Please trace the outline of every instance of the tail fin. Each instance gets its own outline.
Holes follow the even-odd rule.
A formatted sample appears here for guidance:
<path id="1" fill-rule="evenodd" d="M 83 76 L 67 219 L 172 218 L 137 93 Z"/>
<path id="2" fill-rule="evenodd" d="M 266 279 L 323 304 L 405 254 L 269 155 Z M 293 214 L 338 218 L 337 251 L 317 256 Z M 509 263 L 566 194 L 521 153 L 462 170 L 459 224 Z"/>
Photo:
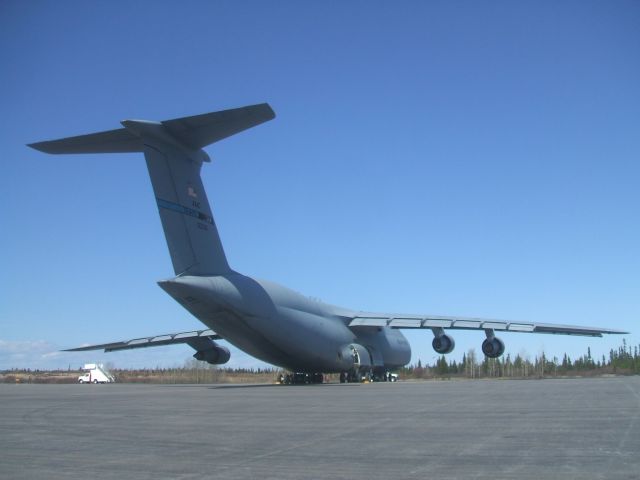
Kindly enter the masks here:
<path id="1" fill-rule="evenodd" d="M 252 106 L 159 122 L 128 120 L 122 122 L 123 128 L 104 132 L 30 144 L 32 148 L 51 154 L 144 152 L 165 235 L 176 275 L 212 275 L 226 273 L 230 271 L 200 176 L 200 170 L 203 162 L 209 162 L 209 157 L 201 148 L 274 118 L 275 114 L 267 103 Z"/>

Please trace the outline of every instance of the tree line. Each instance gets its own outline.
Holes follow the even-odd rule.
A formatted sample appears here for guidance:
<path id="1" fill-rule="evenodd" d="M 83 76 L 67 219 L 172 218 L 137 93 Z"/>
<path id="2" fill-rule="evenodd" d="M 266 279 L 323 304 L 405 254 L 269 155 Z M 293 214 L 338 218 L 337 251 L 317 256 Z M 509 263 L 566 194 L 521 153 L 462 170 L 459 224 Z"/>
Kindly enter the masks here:
<path id="1" fill-rule="evenodd" d="M 420 359 L 416 364 L 401 369 L 399 377 L 408 379 L 435 378 L 538 378 L 560 376 L 593 376 L 607 374 L 640 374 L 640 345 L 629 346 L 623 338 L 621 346 L 616 349 L 611 349 L 608 356 L 603 355 L 599 358 L 594 358 L 589 347 L 585 354 L 575 359 L 570 358 L 566 353 L 560 358 L 555 356 L 551 359 L 543 352 L 531 359 L 527 356 L 518 354 L 514 357 L 510 353 L 498 359 L 482 358 L 472 349 L 465 353 L 461 361 L 449 360 L 442 354 L 432 365 L 423 365 Z"/>

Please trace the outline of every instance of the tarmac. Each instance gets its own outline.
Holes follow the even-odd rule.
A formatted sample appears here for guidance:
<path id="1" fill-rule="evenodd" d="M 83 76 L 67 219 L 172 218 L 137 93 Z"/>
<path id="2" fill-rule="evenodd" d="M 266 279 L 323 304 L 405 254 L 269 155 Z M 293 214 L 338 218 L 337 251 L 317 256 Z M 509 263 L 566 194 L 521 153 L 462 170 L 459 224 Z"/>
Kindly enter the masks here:
<path id="1" fill-rule="evenodd" d="M 211 479 L 427 479 L 640 479 L 640 376 L 580 379 L 444 381 L 292 386 L 266 385 L 22 385 L 0 384 L 0 479 Z"/>

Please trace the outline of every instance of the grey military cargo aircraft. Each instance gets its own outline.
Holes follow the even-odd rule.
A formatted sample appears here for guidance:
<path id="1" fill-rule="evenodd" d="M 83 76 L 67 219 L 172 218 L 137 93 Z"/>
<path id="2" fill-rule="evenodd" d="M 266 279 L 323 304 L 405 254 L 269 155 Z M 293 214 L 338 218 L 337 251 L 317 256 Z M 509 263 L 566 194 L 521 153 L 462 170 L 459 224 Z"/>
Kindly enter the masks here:
<path id="1" fill-rule="evenodd" d="M 315 374 L 310 377 L 322 382 L 322 373 L 340 373 L 341 382 L 358 381 L 367 376 L 388 380 L 390 371 L 408 364 L 412 349 L 400 329 L 428 329 L 434 334 L 432 345 L 437 354 L 448 354 L 454 349 L 454 340 L 447 330 L 481 330 L 486 335 L 481 348 L 486 357 L 495 358 L 503 354 L 505 345 L 495 332 L 519 332 L 576 335 L 600 337 L 604 334 L 623 334 L 627 332 L 602 328 L 447 316 L 393 314 L 362 312 L 318 302 L 277 284 L 240 274 L 229 266 L 200 176 L 202 164 L 211 161 L 203 147 L 275 118 L 272 108 L 267 103 L 165 121 L 125 120 L 119 129 L 31 144 L 31 148 L 53 154 L 143 152 L 145 157 L 174 271 L 175 277 L 157 282 L 159 286 L 206 326 L 204 330 L 168 334 L 69 349 L 75 351 L 103 349 L 107 352 L 180 343 L 185 343 L 196 350 L 194 358 L 213 364 L 225 364 L 230 358 L 229 350 L 215 341 L 223 339 L 256 358 L 296 373 Z"/>

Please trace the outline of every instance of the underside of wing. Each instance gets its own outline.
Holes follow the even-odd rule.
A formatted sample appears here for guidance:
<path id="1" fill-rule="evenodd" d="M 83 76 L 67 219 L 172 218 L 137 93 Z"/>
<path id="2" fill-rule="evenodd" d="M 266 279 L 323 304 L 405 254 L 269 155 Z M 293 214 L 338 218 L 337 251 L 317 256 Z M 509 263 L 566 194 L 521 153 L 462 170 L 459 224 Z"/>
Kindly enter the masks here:
<path id="1" fill-rule="evenodd" d="M 400 328 L 441 329 L 490 330 L 514 332 L 559 334 L 600 337 L 604 334 L 625 334 L 629 332 L 604 328 L 566 325 L 516 321 L 510 321 L 464 317 L 440 316 L 429 315 L 425 316 L 413 315 L 393 315 L 363 314 L 352 317 L 349 327 L 383 327 Z"/>
<path id="2" fill-rule="evenodd" d="M 105 352 L 168 345 L 184 343 L 188 344 L 197 350 L 202 350 L 210 344 L 212 340 L 218 340 L 222 338 L 210 329 L 204 330 L 175 333 L 146 337 L 139 338 L 128 340 L 102 344 L 85 346 L 63 350 L 64 351 L 72 352 L 98 350 L 104 350 Z"/>

